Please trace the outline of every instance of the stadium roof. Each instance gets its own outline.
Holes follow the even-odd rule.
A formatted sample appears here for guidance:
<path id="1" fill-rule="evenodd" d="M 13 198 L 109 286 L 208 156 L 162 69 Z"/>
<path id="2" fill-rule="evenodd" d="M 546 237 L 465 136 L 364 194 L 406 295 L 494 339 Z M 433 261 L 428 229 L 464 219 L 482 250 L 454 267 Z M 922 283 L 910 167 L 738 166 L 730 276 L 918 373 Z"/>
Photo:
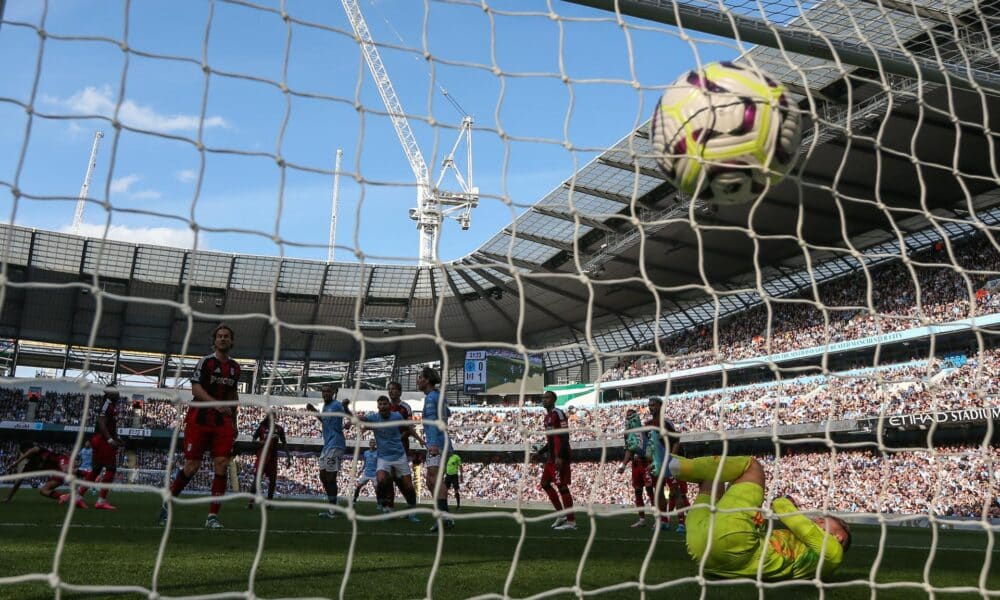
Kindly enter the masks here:
<path id="1" fill-rule="evenodd" d="M 718 299 L 724 312 L 747 307 L 758 280 L 796 282 L 792 275 L 819 261 L 857 266 L 856 253 L 931 227 L 980 217 L 1000 199 L 992 193 L 1000 184 L 994 163 L 1000 99 L 994 96 L 893 77 L 883 82 L 878 73 L 840 67 L 811 57 L 791 55 L 795 68 L 778 51 L 757 47 L 741 58 L 770 70 L 794 89 L 806 114 L 804 148 L 795 175 L 755 205 L 714 208 L 679 197 L 654 164 L 646 122 L 545 195 L 534 206 L 467 257 L 438 267 L 321 262 L 146 246 L 10 227 L 2 229 L 7 271 L 0 335 L 55 343 L 175 353 L 207 350 L 208 332 L 223 314 L 236 327 L 238 357 L 271 359 L 277 344 L 282 360 L 332 361 L 395 353 L 403 364 L 458 356 L 466 348 L 521 341 L 530 348 L 559 343 L 568 347 L 549 352 L 550 367 L 588 358 L 587 323 L 590 319 L 599 351 L 622 350 L 650 340 L 659 331 L 683 329 L 713 316 L 704 301 Z M 885 20 L 882 7 L 849 1 L 853 18 L 871 12 L 869 40 L 898 34 L 915 54 L 933 49 L 946 60 L 965 56 L 971 65 L 980 59 L 965 42 L 960 49 L 950 23 L 935 31 L 901 11 Z M 844 10 L 821 2 L 807 13 L 832 35 L 845 32 Z M 972 3 L 954 2 L 951 11 L 973 40 L 987 21 L 962 17 Z M 89 294 L 96 273 L 102 294 Z M 997 10 L 981 3 L 978 10 Z"/>

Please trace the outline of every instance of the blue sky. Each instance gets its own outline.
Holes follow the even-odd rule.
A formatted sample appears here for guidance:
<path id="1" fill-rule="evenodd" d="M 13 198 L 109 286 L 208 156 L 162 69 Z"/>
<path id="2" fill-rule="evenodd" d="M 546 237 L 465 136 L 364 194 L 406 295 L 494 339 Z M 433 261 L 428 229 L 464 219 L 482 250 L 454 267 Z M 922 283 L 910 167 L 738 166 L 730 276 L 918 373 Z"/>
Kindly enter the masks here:
<path id="1" fill-rule="evenodd" d="M 127 43 L 138 52 L 189 58 L 192 62 L 128 55 L 116 43 L 79 39 L 96 36 L 125 41 L 125 3 L 117 0 L 56 0 L 49 3 L 44 45 L 35 31 L 8 22 L 40 23 L 42 3 L 32 0 L 8 0 L 0 38 L 5 74 L 0 83 L 0 219 L 31 227 L 68 231 L 96 128 L 105 132 L 89 196 L 112 205 L 110 237 L 148 243 L 190 245 L 189 218 L 206 227 L 251 230 L 256 233 L 206 232 L 198 239 L 201 247 L 228 252 L 326 259 L 332 175 L 288 168 L 283 177 L 273 158 L 241 154 L 279 151 L 287 161 L 313 170 L 332 171 L 336 148 L 344 149 L 336 259 L 355 260 L 359 251 L 371 260 L 416 261 L 418 234 L 406 211 L 416 203 L 412 175 L 388 117 L 356 110 L 355 99 L 368 111 L 384 110 L 339 2 L 287 1 L 288 14 L 329 29 L 292 24 L 286 80 L 290 89 L 331 99 L 289 98 L 275 86 L 248 78 L 282 81 L 289 28 L 279 15 L 225 2 L 215 2 L 205 55 L 211 68 L 242 76 L 206 78 L 200 67 L 209 9 L 207 3 L 134 1 L 129 6 Z M 467 233 L 448 221 L 441 236 L 440 257 L 448 261 L 470 253 L 595 155 L 649 116 L 661 88 L 698 62 L 731 58 L 739 52 L 733 43 L 691 33 L 695 40 L 684 40 L 671 28 L 632 20 L 626 36 L 612 14 L 554 1 L 490 0 L 493 17 L 477 5 L 409 0 L 360 0 L 375 41 L 412 50 L 379 48 L 433 175 L 455 138 L 454 129 L 427 125 L 427 116 L 453 128 L 462 119 L 435 87 L 442 84 L 476 120 L 474 174 L 483 197 Z M 107 121 L 79 118 L 85 114 L 110 115 L 120 101 L 120 119 L 128 125 L 194 141 L 202 124 L 204 145 L 227 152 L 200 154 L 192 142 L 123 130 L 118 135 Z M 92 203 L 86 208 L 83 233 L 101 236 L 109 213 Z M 38 58 L 42 57 L 34 103 L 36 112 L 68 118 L 33 118 L 25 147 L 27 115 L 20 103 L 30 102 Z M 23 150 L 23 163 L 15 185 L 26 195 L 63 196 L 61 200 L 20 200 L 15 215 L 11 192 Z M 422 56 L 426 36 L 426 49 L 435 57 L 435 83 Z M 300 246 L 274 243 L 274 233 Z M 278 0 L 258 0 L 260 5 L 280 7 Z M 204 155 L 204 180 L 195 192 Z M 572 83 L 560 81 L 560 64 Z"/>

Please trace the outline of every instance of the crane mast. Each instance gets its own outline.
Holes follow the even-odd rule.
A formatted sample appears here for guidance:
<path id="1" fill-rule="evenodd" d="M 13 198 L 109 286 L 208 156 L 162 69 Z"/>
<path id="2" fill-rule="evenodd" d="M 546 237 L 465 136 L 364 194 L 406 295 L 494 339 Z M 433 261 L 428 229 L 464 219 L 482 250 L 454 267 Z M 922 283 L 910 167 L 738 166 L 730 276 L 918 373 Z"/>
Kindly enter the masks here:
<path id="1" fill-rule="evenodd" d="M 336 154 L 333 189 L 329 237 L 328 262 L 334 261 L 336 238 L 336 230 L 339 201 L 339 191 L 340 173 L 343 153 L 343 149 L 337 149 Z"/>
<path id="2" fill-rule="evenodd" d="M 96 162 L 97 154 L 100 142 L 104 135 L 102 131 L 96 131 L 84 181 L 80 190 L 72 224 L 72 234 L 78 234 L 82 223 L 82 219 L 86 201 L 92 179 L 93 173 L 96 167 Z"/>
<path id="3" fill-rule="evenodd" d="M 366 21 L 356 0 L 342 0 L 342 4 L 359 43 L 364 57 L 416 180 L 417 206 L 409 211 L 410 218 L 416 221 L 420 235 L 419 258 L 421 266 L 432 266 L 437 258 L 437 244 L 443 219 L 447 216 L 456 219 L 464 230 L 469 228 L 471 209 L 478 205 L 479 189 L 472 186 L 472 162 L 471 133 L 473 121 L 468 115 L 464 116 L 457 141 L 442 163 L 442 170 L 436 185 L 432 185 L 427 166 L 399 99 L 372 37 Z M 463 139 L 467 141 L 467 175 L 463 178 L 454 161 L 454 155 Z M 454 173 L 462 190 L 455 192 L 445 192 L 438 190 L 442 180 L 448 170 Z"/>

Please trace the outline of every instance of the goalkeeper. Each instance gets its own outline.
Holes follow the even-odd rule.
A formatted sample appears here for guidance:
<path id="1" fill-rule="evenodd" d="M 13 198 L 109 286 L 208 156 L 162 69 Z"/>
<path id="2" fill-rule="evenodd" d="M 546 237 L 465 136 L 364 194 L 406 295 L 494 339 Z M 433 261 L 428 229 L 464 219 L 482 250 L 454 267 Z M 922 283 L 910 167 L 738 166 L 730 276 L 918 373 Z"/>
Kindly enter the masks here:
<path id="1" fill-rule="evenodd" d="M 788 497 L 775 498 L 770 507 L 787 529 L 775 529 L 767 536 L 765 522 L 759 510 L 764 502 L 765 473 L 759 462 L 751 456 L 685 458 L 668 454 L 665 466 L 667 475 L 686 481 L 700 484 L 699 493 L 688 515 L 686 540 L 689 554 L 697 563 L 704 559 L 705 572 L 726 578 L 745 577 L 757 578 L 758 569 L 762 580 L 804 579 L 829 576 L 838 568 L 851 543 L 851 533 L 845 522 L 833 516 L 810 518 L 795 513 L 799 510 Z M 714 515 L 710 508 L 713 482 L 718 474 L 718 480 Z"/>

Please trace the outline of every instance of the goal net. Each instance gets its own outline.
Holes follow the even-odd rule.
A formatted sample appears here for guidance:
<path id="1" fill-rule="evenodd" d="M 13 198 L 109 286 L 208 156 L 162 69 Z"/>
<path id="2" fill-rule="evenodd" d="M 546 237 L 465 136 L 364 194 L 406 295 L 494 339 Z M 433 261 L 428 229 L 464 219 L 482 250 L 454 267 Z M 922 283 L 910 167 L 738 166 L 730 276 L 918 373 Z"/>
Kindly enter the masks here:
<path id="1" fill-rule="evenodd" d="M 0 597 L 461 597 L 888 597 L 1000 597 L 995 538 L 1000 521 L 996 330 L 1000 320 L 1000 212 L 998 3 L 994 1 L 824 0 L 809 3 L 630 0 L 344 0 L 340 3 L 226 0 L 186 3 L 0 1 L 0 198 L 7 209 L 0 235 L 0 498 L 0 535 L 12 558 L 0 557 Z M 233 451 L 211 450 L 190 474 L 194 390 L 206 367 L 209 381 L 240 394 L 200 405 L 212 415 L 236 411 Z M 384 439 L 401 425 L 376 417 L 391 382 L 398 382 L 413 430 L 407 457 L 394 467 Z M 233 367 L 200 359 L 215 352 L 220 322 L 231 330 Z M 716 73 L 775 92 L 771 101 L 730 92 Z M 787 148 L 765 134 L 779 117 L 799 125 Z M 377 472 L 401 475 L 388 494 L 369 479 Z M 402 471 L 410 471 L 418 504 L 410 507 Z M 330 456 L 342 418 L 344 457 Z M 710 476 L 690 465 L 723 456 Z M 222 531 L 205 531 L 205 512 L 217 513 Z M 743 455 L 755 459 L 726 479 L 727 468 Z M 380 455 L 365 464 L 370 442 L 378 437 Z M 324 387 L 349 405 L 325 405 Z"/>

